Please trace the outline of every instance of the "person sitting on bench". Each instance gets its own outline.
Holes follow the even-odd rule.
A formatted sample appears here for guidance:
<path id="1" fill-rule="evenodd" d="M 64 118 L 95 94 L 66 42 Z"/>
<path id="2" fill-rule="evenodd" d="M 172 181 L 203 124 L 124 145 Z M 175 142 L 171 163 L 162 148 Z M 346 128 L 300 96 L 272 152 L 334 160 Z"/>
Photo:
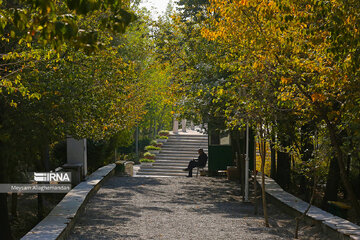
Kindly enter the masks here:
<path id="1" fill-rule="evenodd" d="M 208 157 L 207 156 L 203 150 L 204 149 L 199 149 L 198 151 L 199 155 L 200 156 L 196 159 L 191 160 L 188 165 L 188 167 L 183 170 L 185 171 L 189 171 L 189 173 L 187 177 L 192 177 L 192 169 L 196 167 L 202 168 L 206 166 L 207 161 Z"/>

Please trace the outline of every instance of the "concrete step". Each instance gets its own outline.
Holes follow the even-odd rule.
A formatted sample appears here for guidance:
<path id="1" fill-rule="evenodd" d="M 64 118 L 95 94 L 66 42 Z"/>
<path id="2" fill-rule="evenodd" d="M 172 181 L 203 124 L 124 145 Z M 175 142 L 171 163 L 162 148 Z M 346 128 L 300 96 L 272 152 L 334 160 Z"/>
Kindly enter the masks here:
<path id="1" fill-rule="evenodd" d="M 183 150 L 167 149 L 163 150 L 162 150 L 157 154 L 156 154 L 157 156 L 162 155 L 167 155 L 178 156 L 189 155 L 196 157 L 198 157 L 198 155 L 195 151 Z M 207 153 L 206 149 L 205 151 L 204 149 L 205 153 Z"/>
<path id="2" fill-rule="evenodd" d="M 143 171 L 161 172 L 174 173 L 179 172 L 177 173 L 185 172 L 181 170 L 185 168 L 177 168 L 173 169 L 167 168 L 151 167 L 141 167 L 140 170 L 140 172 Z"/>
<path id="3" fill-rule="evenodd" d="M 196 137 L 190 136 L 179 136 L 171 135 L 167 138 L 170 139 L 188 140 L 198 141 L 207 140 L 208 138 L 208 136 L 204 135 Z"/>
<path id="4" fill-rule="evenodd" d="M 153 166 L 151 167 L 141 167 L 141 169 L 162 169 L 167 170 L 165 169 L 172 170 L 182 170 L 188 166 L 183 167 L 183 165 L 167 165 L 157 164 L 153 164 Z"/>
<path id="5" fill-rule="evenodd" d="M 173 143 L 175 144 L 167 144 L 162 146 L 162 148 L 180 148 L 196 150 L 196 151 L 200 148 L 204 149 L 208 149 L 208 145 L 202 144 L 185 145 L 177 143 Z"/>
<path id="6" fill-rule="evenodd" d="M 186 165 L 186 166 L 188 165 L 190 161 L 188 160 L 171 160 L 159 159 L 161 160 L 157 160 L 156 159 L 155 164 L 165 164 L 172 165 L 170 164 L 175 165 Z"/>
<path id="7" fill-rule="evenodd" d="M 209 145 L 201 144 L 185 145 L 177 143 L 173 143 L 175 144 L 165 144 L 161 147 L 168 147 L 185 148 L 198 150 L 200 148 L 207 149 Z"/>
<path id="8" fill-rule="evenodd" d="M 177 142 L 181 142 L 185 144 L 191 144 L 200 143 L 207 144 L 208 142 L 208 140 L 207 139 L 201 140 L 189 140 L 183 139 L 185 140 L 177 139 L 167 139 L 169 140 L 165 142 L 168 143 Z"/>
<path id="9" fill-rule="evenodd" d="M 166 141 L 165 145 L 166 144 L 175 142 L 180 143 L 180 142 L 184 144 L 188 144 L 188 145 L 201 143 L 202 144 L 208 144 L 208 140 L 207 139 L 201 140 L 191 140 L 183 139 L 185 140 L 170 138 Z"/>
<path id="10" fill-rule="evenodd" d="M 160 159 L 156 159 L 155 162 L 157 163 L 161 163 L 159 162 L 164 163 L 162 162 L 171 163 L 184 163 L 188 162 L 187 163 L 191 160 L 193 159 L 180 159 L 176 158 L 172 159 L 166 158 L 162 158 Z"/>
<path id="11" fill-rule="evenodd" d="M 191 156 L 198 157 L 197 151 L 185 150 L 166 149 L 162 150 L 156 155 L 169 156 L 182 156 L 180 157 L 187 156 Z"/>
<path id="12" fill-rule="evenodd" d="M 189 153 L 193 155 L 200 155 L 196 153 L 198 149 L 194 149 L 174 148 L 162 148 L 158 154 L 159 154 L 163 152 L 167 152 L 184 153 Z M 206 149 L 204 149 L 204 152 L 206 153 L 209 151 Z"/>
<path id="13" fill-rule="evenodd" d="M 174 144 L 172 145 L 163 145 L 161 149 L 180 149 L 197 151 L 200 147 L 201 148 L 205 150 L 209 149 L 208 148 L 208 146 L 202 145 L 198 145 L 190 146 L 178 145 Z"/>
<path id="14" fill-rule="evenodd" d="M 195 155 L 190 155 L 192 154 L 187 155 L 173 154 L 158 154 L 155 159 L 157 160 L 158 159 L 178 160 L 191 160 L 195 158 L 197 158 L 197 156 Z"/>
<path id="15" fill-rule="evenodd" d="M 187 168 L 187 164 L 186 166 L 180 166 L 176 165 L 168 166 L 156 165 L 154 163 L 152 167 L 149 167 L 143 166 L 139 169 L 147 171 L 145 170 L 163 171 L 161 170 L 166 171 L 173 172 L 180 171 L 184 172 L 183 169 Z M 207 167 L 203 168 L 207 170 Z M 192 171 L 196 171 L 196 167 L 195 169 Z"/>
<path id="16" fill-rule="evenodd" d="M 138 174 L 143 174 L 148 175 L 150 172 L 153 175 L 164 175 L 162 174 L 171 175 L 187 175 L 188 173 L 188 171 L 176 170 L 158 169 L 143 169 L 141 168 L 138 172 Z M 193 169 L 193 174 L 196 174 L 196 169 Z"/>
<path id="17" fill-rule="evenodd" d="M 155 159 L 156 161 L 159 160 L 177 161 L 187 161 L 185 160 L 190 161 L 197 157 L 194 157 L 173 155 L 158 155 Z"/>
<path id="18" fill-rule="evenodd" d="M 178 143 L 185 145 L 189 145 L 202 144 L 207 145 L 208 143 L 207 139 L 206 141 L 198 141 L 200 140 L 194 141 L 179 140 L 173 139 L 169 139 L 168 141 L 163 144 L 167 144 Z"/>
<path id="19" fill-rule="evenodd" d="M 156 163 L 156 161 L 153 165 L 154 167 L 171 168 L 180 168 L 182 169 L 187 167 L 188 165 L 188 163 L 182 162 L 184 163 L 164 162 L 160 162 Z"/>
<path id="20" fill-rule="evenodd" d="M 208 145 L 202 144 L 182 145 L 184 144 L 178 143 L 175 143 L 171 144 L 165 144 L 161 147 L 164 148 L 172 147 L 175 148 L 180 148 L 193 149 L 198 150 L 199 148 L 208 149 Z"/>
<path id="21" fill-rule="evenodd" d="M 191 142 L 175 141 L 169 141 L 163 144 L 164 145 L 176 145 L 174 144 L 178 145 L 191 146 L 198 146 L 196 145 L 203 146 L 208 146 L 208 143 L 206 142 Z"/>
<path id="22" fill-rule="evenodd" d="M 184 158 L 179 158 L 178 156 L 174 156 L 172 157 L 160 157 L 155 159 L 156 162 L 162 162 L 166 161 L 167 162 L 175 162 L 173 163 L 180 162 L 190 162 L 188 161 L 195 159 L 193 158 L 188 158 L 182 157 Z"/>
<path id="23" fill-rule="evenodd" d="M 157 156 L 161 155 L 165 155 L 180 156 L 186 155 L 191 156 L 197 157 L 199 155 L 193 152 L 195 151 L 176 150 L 161 150 L 163 151 L 159 151 L 161 152 L 157 154 Z"/>
<path id="24" fill-rule="evenodd" d="M 198 155 L 195 155 L 191 153 L 183 154 L 182 154 L 178 152 L 175 154 L 164 153 L 160 154 L 162 153 L 157 154 L 155 159 L 176 159 L 174 160 L 179 159 L 189 159 L 191 160 L 195 158 L 197 159 L 198 157 Z"/>
<path id="25" fill-rule="evenodd" d="M 168 161 L 189 161 L 194 159 L 196 157 L 192 157 L 184 156 L 186 157 L 172 156 L 162 156 L 160 155 L 156 157 L 155 161 L 167 160 Z"/>
<path id="26" fill-rule="evenodd" d="M 156 154 L 155 162 L 152 167 L 141 166 L 137 174 L 139 176 L 186 176 L 187 172 L 182 171 L 188 164 L 191 160 L 198 157 L 197 150 L 200 148 L 204 149 L 205 152 L 208 152 L 208 136 L 199 134 L 180 134 L 178 135 L 170 135 L 168 141 L 164 143 L 162 148 L 159 154 Z M 192 172 L 196 173 L 196 169 Z"/>
<path id="27" fill-rule="evenodd" d="M 173 137 L 169 137 L 167 141 L 167 142 L 172 141 L 180 141 L 188 143 L 198 142 L 202 142 L 206 143 L 208 142 L 208 138 L 207 137 L 201 138 L 183 138 Z"/>
<path id="28" fill-rule="evenodd" d="M 206 138 L 209 136 L 206 134 L 188 134 L 184 135 L 180 134 L 170 134 L 169 137 L 180 138 Z"/>
<path id="29" fill-rule="evenodd" d="M 159 156 L 168 156 L 172 157 L 176 156 L 183 157 L 187 156 L 188 158 L 189 156 L 192 157 L 197 158 L 198 156 L 198 154 L 197 154 L 192 151 L 182 151 L 168 150 L 164 150 L 162 151 L 158 154 L 156 155 Z"/>
<path id="30" fill-rule="evenodd" d="M 196 151 L 182 151 L 174 150 L 170 150 L 164 149 L 166 150 L 161 150 L 160 153 L 157 154 L 160 155 L 158 154 L 167 155 L 174 155 L 185 156 L 183 155 L 190 156 L 196 156 L 196 157 L 200 155 L 196 153 L 198 152 Z"/>

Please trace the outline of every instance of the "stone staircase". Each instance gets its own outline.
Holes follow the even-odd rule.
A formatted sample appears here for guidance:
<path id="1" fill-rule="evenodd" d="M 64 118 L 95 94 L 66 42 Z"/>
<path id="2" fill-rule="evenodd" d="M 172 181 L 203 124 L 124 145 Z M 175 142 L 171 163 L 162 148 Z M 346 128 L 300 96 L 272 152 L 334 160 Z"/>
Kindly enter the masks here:
<path id="1" fill-rule="evenodd" d="M 202 147 L 207 155 L 208 151 L 208 136 L 191 130 L 187 130 L 187 132 L 179 132 L 178 134 L 174 134 L 170 133 L 168 141 L 164 144 L 159 154 L 156 155 L 155 163 L 151 166 L 141 166 L 135 175 L 140 176 L 186 176 L 187 172 L 182 171 L 182 169 L 186 168 L 190 160 L 198 157 L 197 150 Z M 196 174 L 196 169 L 194 169 L 192 173 Z"/>

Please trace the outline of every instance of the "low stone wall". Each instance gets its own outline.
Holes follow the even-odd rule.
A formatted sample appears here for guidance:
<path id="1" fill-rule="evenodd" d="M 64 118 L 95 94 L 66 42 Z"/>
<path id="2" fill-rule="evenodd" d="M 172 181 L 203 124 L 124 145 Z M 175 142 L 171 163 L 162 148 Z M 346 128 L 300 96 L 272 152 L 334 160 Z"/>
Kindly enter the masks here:
<path id="1" fill-rule="evenodd" d="M 314 206 L 312 206 L 306 215 L 306 221 L 311 222 L 317 224 L 321 226 L 322 230 L 332 236 L 336 239 L 347 239 L 360 240 L 360 226 L 357 225 L 339 217 L 333 215 Z M 288 193 L 281 188 L 273 179 L 266 177 L 265 181 L 267 197 L 269 197 L 269 200 L 283 209 L 292 215 L 297 216 L 304 213 L 308 207 L 308 203 Z M 261 176 L 258 176 L 259 183 Z"/>
<path id="2" fill-rule="evenodd" d="M 69 192 L 66 195 L 62 200 L 47 216 L 22 238 L 24 240 L 35 240 L 40 239 L 44 240 L 59 239 L 65 239 L 75 223 L 76 219 L 83 210 L 86 203 L 89 199 L 101 186 L 105 179 L 113 175 L 115 171 L 115 164 L 110 164 L 100 168 L 90 175 L 86 181 L 80 183 Z"/>

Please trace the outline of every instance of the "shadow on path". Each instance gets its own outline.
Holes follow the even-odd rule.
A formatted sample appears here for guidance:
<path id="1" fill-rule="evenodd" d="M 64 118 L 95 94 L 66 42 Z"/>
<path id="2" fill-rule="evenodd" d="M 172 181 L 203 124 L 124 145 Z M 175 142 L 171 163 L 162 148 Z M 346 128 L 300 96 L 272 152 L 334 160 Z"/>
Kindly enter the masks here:
<path id="1" fill-rule="evenodd" d="M 238 184 L 221 179 L 203 177 L 199 178 L 169 178 L 113 177 L 106 182 L 92 199 L 88 203 L 84 213 L 79 218 L 73 230 L 70 234 L 69 239 L 245 239 L 293 239 L 293 231 L 295 224 L 293 218 L 281 213 L 275 206 L 269 205 L 270 224 L 272 228 L 264 228 L 262 215 L 254 215 L 254 208 L 252 204 L 240 202 L 240 189 Z M 310 227 L 301 229 L 300 236 L 304 239 L 324 239 L 319 230 Z"/>

